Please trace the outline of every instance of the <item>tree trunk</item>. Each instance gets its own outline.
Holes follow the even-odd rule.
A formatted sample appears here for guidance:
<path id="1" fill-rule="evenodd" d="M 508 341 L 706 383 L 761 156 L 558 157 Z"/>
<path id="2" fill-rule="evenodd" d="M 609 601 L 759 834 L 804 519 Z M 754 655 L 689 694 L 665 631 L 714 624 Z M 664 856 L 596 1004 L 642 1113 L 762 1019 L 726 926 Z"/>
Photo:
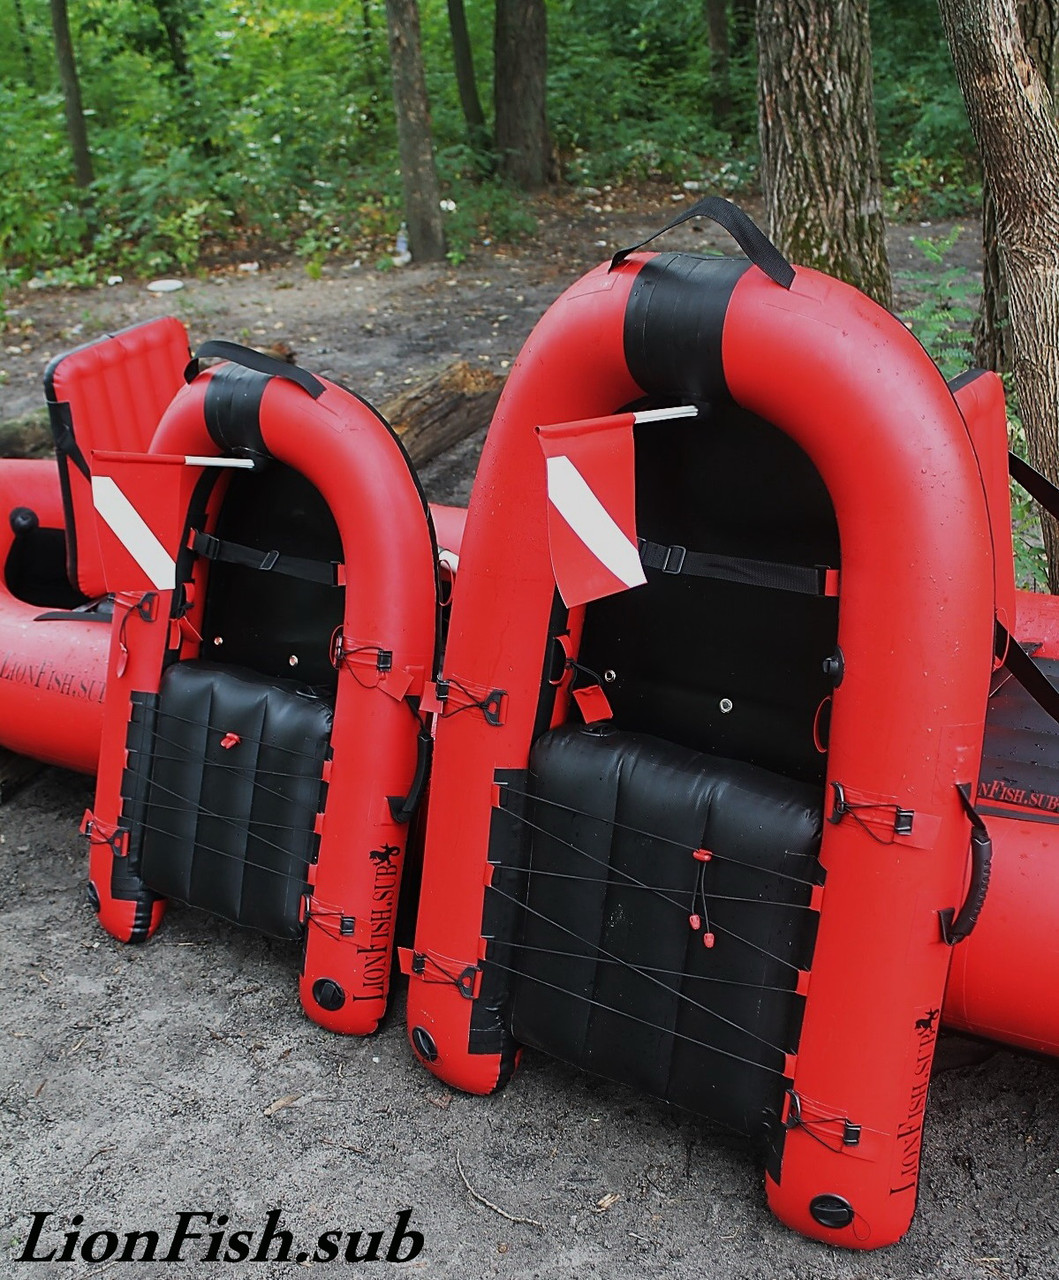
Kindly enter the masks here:
<path id="1" fill-rule="evenodd" d="M 983 181 L 983 290 L 979 313 L 974 328 L 974 359 L 979 366 L 1003 372 L 1011 369 L 1010 319 L 1008 305 L 1008 287 L 998 244 L 995 206 L 988 181 Z M 1055 0 L 1017 0 L 1018 20 L 1028 53 L 1050 90 L 1054 104 L 1059 68 L 1059 3 Z"/>
<path id="2" fill-rule="evenodd" d="M 731 115 L 730 49 L 727 0 L 704 0 L 704 12 L 710 55 L 710 78 L 709 97 L 716 124 L 723 124 Z"/>
<path id="3" fill-rule="evenodd" d="M 478 91 L 464 4 L 464 0 L 448 0 L 448 15 L 453 48 L 454 69 L 461 106 L 467 129 L 468 139 L 472 147 L 480 151 L 488 151 L 491 144 Z"/>
<path id="4" fill-rule="evenodd" d="M 1014 0 L 939 0 L 939 8 L 986 178 L 995 197 L 999 255 L 1008 281 L 1012 367 L 1031 462 L 1054 483 L 1059 482 L 1059 130 L 1049 86 L 1032 60 L 1020 28 Z M 1042 526 L 1049 567 L 1050 590 L 1059 593 L 1059 529 L 1052 518 L 1042 513 Z"/>
<path id="5" fill-rule="evenodd" d="M 885 306 L 892 306 L 892 284 L 886 248 L 872 90 L 871 51 L 867 0 L 774 0 L 758 5 L 759 103 L 762 179 L 767 218 L 774 240 L 797 263 L 818 268 L 853 284 Z"/>
<path id="6" fill-rule="evenodd" d="M 36 89 L 36 79 L 31 47 L 22 0 L 14 0 L 14 7 L 19 44 L 25 65 L 26 75 L 26 81 L 30 88 Z"/>
<path id="7" fill-rule="evenodd" d="M 497 0 L 495 13 L 494 58 L 495 139 L 501 173 L 525 191 L 538 190 L 552 179 L 552 158 L 546 106 L 547 43 L 545 0 Z"/>
<path id="8" fill-rule="evenodd" d="M 71 147 L 77 184 L 84 189 L 90 186 L 94 177 L 73 47 L 69 25 L 66 0 L 49 0 L 56 54 L 64 98 L 67 129 Z"/>
<path id="9" fill-rule="evenodd" d="M 440 204 L 440 192 L 433 151 L 429 109 L 421 49 L 419 15 L 416 0 L 386 0 L 386 7 L 394 100 L 397 120 L 400 165 L 410 248 L 414 260 L 435 261 L 444 257 L 445 247 Z"/>

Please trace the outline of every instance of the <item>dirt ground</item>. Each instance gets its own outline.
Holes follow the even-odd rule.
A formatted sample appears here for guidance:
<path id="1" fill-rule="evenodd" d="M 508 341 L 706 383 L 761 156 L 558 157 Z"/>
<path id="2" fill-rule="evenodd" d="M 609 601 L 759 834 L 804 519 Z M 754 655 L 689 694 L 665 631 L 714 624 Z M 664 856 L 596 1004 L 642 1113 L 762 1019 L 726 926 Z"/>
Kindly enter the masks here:
<path id="1" fill-rule="evenodd" d="M 157 936 L 143 947 L 122 947 L 103 934 L 86 904 L 86 849 L 76 827 L 93 794 L 90 779 L 47 769 L 0 809 L 0 1264 L 0 1276 L 203 1275 L 209 1231 L 253 1231 L 256 1250 L 272 1209 L 294 1237 L 290 1260 L 228 1266 L 231 1274 L 297 1276 L 309 1266 L 295 1260 L 325 1232 L 380 1231 L 379 1265 L 433 1278 L 740 1277 L 774 1280 L 878 1280 L 1049 1277 L 1059 1273 L 1059 1069 L 1055 1062 L 1006 1051 L 937 1074 L 932 1089 L 918 1213 L 905 1241 L 876 1255 L 837 1252 L 799 1238 L 773 1220 L 764 1203 L 762 1170 L 743 1144 L 693 1117 L 530 1052 L 506 1091 L 486 1099 L 454 1094 L 415 1064 L 404 1040 L 402 987 L 384 1028 L 369 1039 L 339 1039 L 308 1023 L 297 1005 L 294 949 L 175 906 Z M 215 336 L 263 345 L 282 337 L 305 364 L 377 400 L 459 356 L 503 372 L 542 309 L 582 270 L 665 221 L 677 204 L 664 189 L 651 208 L 602 193 L 543 206 L 540 235 L 517 251 L 481 246 L 460 268 L 335 264 L 316 282 L 295 266 L 188 279 L 180 292 L 156 298 L 136 282 L 75 294 L 35 291 L 9 301 L 10 323 L 1 348 L 0 420 L 20 417 L 40 405 L 40 377 L 49 356 L 107 330 L 170 311 L 186 320 L 195 343 Z M 182 1261 L 127 1264 L 106 1259 L 103 1236 L 81 1258 L 80 1247 L 93 1232 L 157 1231 L 170 1237 L 181 1212 L 211 1214 L 188 1224 L 205 1238 L 184 1245 Z M 437 500 L 465 501 L 480 440 L 473 440 L 426 468 L 427 491 Z M 948 229 L 915 226 L 890 233 L 895 268 L 925 270 L 916 241 Z M 978 230 L 970 223 L 945 263 L 975 269 Z M 46 1213 L 35 1254 L 55 1257 L 30 1269 L 19 1263 L 36 1213 Z M 671 242 L 721 248 L 724 233 L 680 230 Z M 405 1231 L 422 1235 L 421 1252 L 408 1234 L 385 1262 L 400 1212 Z M 79 1232 L 72 1263 L 62 1262 L 64 1232 Z"/>

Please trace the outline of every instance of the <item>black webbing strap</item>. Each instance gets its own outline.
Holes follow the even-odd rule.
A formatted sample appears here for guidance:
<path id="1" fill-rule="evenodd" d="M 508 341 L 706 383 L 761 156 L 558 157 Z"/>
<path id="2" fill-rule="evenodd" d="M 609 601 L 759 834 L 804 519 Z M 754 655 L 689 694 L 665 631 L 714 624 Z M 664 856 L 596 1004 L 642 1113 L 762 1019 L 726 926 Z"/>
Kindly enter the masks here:
<path id="1" fill-rule="evenodd" d="M 197 554 L 212 561 L 218 561 L 256 570 L 273 572 L 329 586 L 340 585 L 340 563 L 315 560 L 248 547 L 204 533 L 195 531 L 192 536 L 191 549 Z"/>
<path id="2" fill-rule="evenodd" d="M 49 401 L 48 406 L 53 439 L 57 452 L 67 457 L 87 479 L 92 478 L 89 465 L 77 441 L 74 433 L 70 406 L 68 402 Z"/>
<path id="3" fill-rule="evenodd" d="M 995 652 L 996 656 L 1030 697 L 1055 721 L 1059 722 L 1059 691 L 1050 682 L 1033 660 L 998 620 L 996 624 Z"/>
<path id="4" fill-rule="evenodd" d="M 838 571 L 825 566 L 812 567 L 693 551 L 679 545 L 667 546 L 639 538 L 638 545 L 641 563 L 645 569 L 658 570 L 668 574 L 683 574 L 787 591 L 816 596 L 833 596 L 838 594 Z"/>
<path id="5" fill-rule="evenodd" d="M 200 360 L 207 358 L 219 358 L 263 374 L 295 383 L 315 399 L 319 398 L 325 390 L 324 384 L 306 370 L 251 348 L 223 340 L 210 340 L 200 346 L 185 371 L 185 380 L 189 382 L 200 372 Z"/>
<path id="6" fill-rule="evenodd" d="M 721 197 L 707 196 L 679 214 L 662 228 L 633 246 L 620 250 L 613 255 L 610 270 L 614 269 L 631 254 L 664 233 L 695 217 L 707 217 L 729 232 L 750 261 L 776 283 L 789 290 L 795 278 L 795 270 L 779 250 L 741 208 Z"/>
<path id="7" fill-rule="evenodd" d="M 1009 473 L 1039 504 L 1055 518 L 1059 520 L 1059 490 L 1042 474 L 1026 461 L 1009 451 Z"/>

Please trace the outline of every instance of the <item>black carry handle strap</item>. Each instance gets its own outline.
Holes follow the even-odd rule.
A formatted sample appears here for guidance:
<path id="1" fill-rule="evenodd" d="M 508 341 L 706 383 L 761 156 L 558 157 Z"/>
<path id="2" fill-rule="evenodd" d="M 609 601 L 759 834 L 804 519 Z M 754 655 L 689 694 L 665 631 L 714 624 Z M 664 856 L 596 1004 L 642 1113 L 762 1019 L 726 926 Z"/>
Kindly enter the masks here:
<path id="1" fill-rule="evenodd" d="M 423 728 L 417 736 L 417 762 L 414 777 L 408 794 L 404 797 L 395 796 L 387 797 L 393 821 L 404 824 L 408 822 L 416 811 L 426 784 L 432 752 L 433 740 L 429 731 Z"/>
<path id="2" fill-rule="evenodd" d="M 741 208 L 721 197 L 707 196 L 679 214 L 665 226 L 637 244 L 617 252 L 612 258 L 610 270 L 614 270 L 631 254 L 666 232 L 695 217 L 702 216 L 714 221 L 732 236 L 749 260 L 780 286 L 789 290 L 795 278 L 795 270 L 779 250 Z"/>
<path id="3" fill-rule="evenodd" d="M 299 386 L 315 399 L 319 398 L 325 390 L 324 384 L 306 370 L 236 343 L 222 340 L 210 340 L 199 347 L 185 371 L 185 380 L 189 382 L 199 373 L 199 361 L 206 358 L 217 358 L 229 361 L 251 370 L 292 382 Z"/>
<path id="4" fill-rule="evenodd" d="M 991 874 L 992 842 L 984 822 L 971 801 L 969 784 L 957 784 L 957 789 L 965 812 L 972 826 L 970 849 L 972 862 L 971 880 L 966 899 L 958 914 L 953 907 L 938 912 L 943 942 L 951 946 L 965 939 L 973 931 L 986 898 Z"/>

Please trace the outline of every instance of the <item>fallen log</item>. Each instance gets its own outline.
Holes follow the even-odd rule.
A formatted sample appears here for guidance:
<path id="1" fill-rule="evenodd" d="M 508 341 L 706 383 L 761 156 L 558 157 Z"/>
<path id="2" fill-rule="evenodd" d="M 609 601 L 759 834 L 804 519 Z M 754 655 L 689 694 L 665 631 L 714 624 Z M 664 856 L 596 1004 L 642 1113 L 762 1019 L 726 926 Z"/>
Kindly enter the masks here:
<path id="1" fill-rule="evenodd" d="M 489 423 L 505 380 L 496 374 L 461 360 L 412 385 L 380 406 L 380 411 L 401 438 L 415 465 L 422 465 Z M 52 436 L 45 411 L 39 411 L 0 424 L 0 457 L 19 458 L 48 456 L 53 450 Z"/>
<path id="2" fill-rule="evenodd" d="M 48 456 L 53 450 L 53 440 L 46 412 L 42 410 L 33 412 L 0 424 L 0 457 L 11 458 L 31 458 Z"/>
<path id="3" fill-rule="evenodd" d="M 489 423 L 505 380 L 488 370 L 460 361 L 404 390 L 381 406 L 381 412 L 400 437 L 414 464 L 419 467 Z"/>

